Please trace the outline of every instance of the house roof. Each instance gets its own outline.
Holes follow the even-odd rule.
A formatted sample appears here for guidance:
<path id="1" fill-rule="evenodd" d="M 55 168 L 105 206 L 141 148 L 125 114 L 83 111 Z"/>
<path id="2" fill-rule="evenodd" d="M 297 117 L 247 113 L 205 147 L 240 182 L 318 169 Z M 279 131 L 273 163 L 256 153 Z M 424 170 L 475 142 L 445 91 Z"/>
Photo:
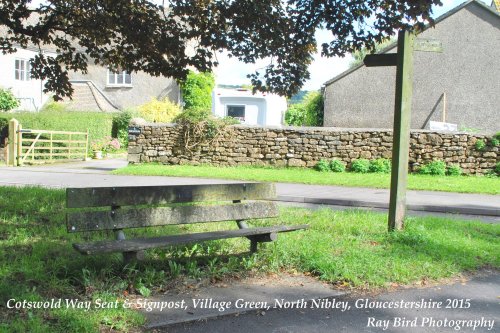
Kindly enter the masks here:
<path id="1" fill-rule="evenodd" d="M 65 108 L 69 111 L 80 111 L 84 110 L 89 111 L 114 112 L 119 111 L 118 107 L 113 104 L 101 90 L 97 88 L 93 82 L 89 80 L 74 80 L 70 81 L 74 90 L 71 99 L 66 97 L 61 103 L 65 105 Z"/>
<path id="2" fill-rule="evenodd" d="M 263 92 L 257 92 L 253 93 L 251 89 L 247 89 L 241 88 L 237 89 L 215 88 L 213 91 L 214 95 L 220 97 L 236 97 L 253 98 L 257 98 L 266 99 L 266 97 L 273 96 L 277 96 L 279 95 Z"/>
<path id="3" fill-rule="evenodd" d="M 39 46 L 29 41 L 27 47 L 23 47 L 17 43 L 13 43 L 14 47 L 32 51 L 37 52 L 41 51 L 44 52 L 57 53 L 57 49 L 54 45 L 50 44 L 44 44 Z M 24 26 L 36 25 L 40 18 L 40 14 L 33 12 L 28 18 L 24 20 Z M 8 37 L 12 37 L 12 33 L 9 33 L 9 29 L 6 25 L 0 24 L 0 35 Z"/>
<path id="4" fill-rule="evenodd" d="M 445 13 L 434 20 L 434 25 L 435 25 L 441 22 L 447 18 L 453 15 L 468 6 L 472 4 L 477 5 L 481 8 L 494 15 L 500 19 L 500 0 L 493 0 L 499 11 L 495 11 L 495 9 L 486 5 L 482 2 L 477 0 L 468 0 L 460 5 Z M 345 71 L 324 83 L 324 86 L 327 86 L 347 76 L 353 72 L 365 66 L 363 63 L 361 63 Z M 393 49 L 397 46 L 397 41 L 395 41 L 377 53 L 380 54 L 386 53 Z M 423 31 L 428 29 L 433 26 L 433 25 L 427 25 Z"/>

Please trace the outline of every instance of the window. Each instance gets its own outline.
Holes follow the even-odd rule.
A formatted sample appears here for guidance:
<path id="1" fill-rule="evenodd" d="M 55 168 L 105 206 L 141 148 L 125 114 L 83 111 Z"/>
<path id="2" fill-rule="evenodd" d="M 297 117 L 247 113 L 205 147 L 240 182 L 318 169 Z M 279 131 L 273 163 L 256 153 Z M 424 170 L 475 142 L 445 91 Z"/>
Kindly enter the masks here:
<path id="1" fill-rule="evenodd" d="M 126 71 L 116 71 L 109 69 L 108 70 L 108 78 L 107 83 L 108 85 L 121 86 L 128 86 L 132 84 L 131 81 L 131 74 Z"/>
<path id="2" fill-rule="evenodd" d="M 29 81 L 31 77 L 30 72 L 30 64 L 28 60 L 22 59 L 15 59 L 15 80 L 25 81 Z"/>
<path id="3" fill-rule="evenodd" d="M 227 108 L 227 116 L 229 116 L 237 119 L 244 123 L 245 119 L 245 106 L 237 105 L 228 105 Z"/>

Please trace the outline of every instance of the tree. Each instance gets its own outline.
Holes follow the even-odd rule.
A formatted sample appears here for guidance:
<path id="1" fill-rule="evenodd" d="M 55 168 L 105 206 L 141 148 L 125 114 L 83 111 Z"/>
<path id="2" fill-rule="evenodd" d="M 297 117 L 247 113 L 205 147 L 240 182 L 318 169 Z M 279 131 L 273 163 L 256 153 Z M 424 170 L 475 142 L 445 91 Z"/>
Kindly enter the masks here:
<path id="1" fill-rule="evenodd" d="M 321 46 L 323 56 L 342 56 L 364 47 L 371 48 L 398 29 L 422 28 L 423 24 L 431 20 L 431 5 L 441 5 L 440 0 L 398 0 L 359 1 L 307 0 L 204 0 L 170 0 L 167 7 L 144 0 L 50 0 L 42 2 L 35 8 L 30 8 L 30 0 L 0 0 L 0 28 L 7 31 L 0 36 L 0 50 L 5 53 L 14 52 L 17 46 L 26 47 L 30 45 L 42 48 L 51 45 L 58 49 L 58 55 L 53 58 L 40 53 L 31 61 L 31 73 L 34 78 L 45 80 L 45 91 L 53 91 L 58 96 L 69 96 L 73 92 L 68 79 L 68 71 L 86 72 L 88 62 L 129 71 L 143 71 L 156 76 L 162 75 L 182 80 L 186 78 L 190 65 L 201 72 L 208 72 L 217 64 L 216 53 L 223 50 L 242 61 L 250 64 L 260 58 L 269 58 L 269 66 L 248 76 L 256 89 L 290 96 L 297 92 L 309 76 L 308 67 L 316 50 L 315 31 L 322 27 L 332 32 L 332 41 Z"/>
<path id="2" fill-rule="evenodd" d="M 197 73 L 190 71 L 186 79 L 181 82 L 181 87 L 182 97 L 184 101 L 184 109 L 206 109 L 210 110 L 212 105 L 212 98 L 211 94 L 215 84 L 215 80 L 214 76 L 211 72 Z"/>

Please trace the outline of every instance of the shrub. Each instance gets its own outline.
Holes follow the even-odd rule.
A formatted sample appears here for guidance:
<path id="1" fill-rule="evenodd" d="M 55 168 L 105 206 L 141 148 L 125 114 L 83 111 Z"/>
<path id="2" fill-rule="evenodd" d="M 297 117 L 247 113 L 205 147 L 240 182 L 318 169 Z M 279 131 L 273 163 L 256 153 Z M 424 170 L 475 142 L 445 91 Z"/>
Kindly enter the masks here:
<path id="1" fill-rule="evenodd" d="M 215 85 L 215 79 L 213 73 L 209 72 L 196 73 L 192 71 L 190 71 L 185 80 L 181 82 L 180 86 L 183 100 L 184 102 L 184 109 L 211 109 L 212 105 L 212 91 Z"/>
<path id="2" fill-rule="evenodd" d="M 435 160 L 421 167 L 418 172 L 421 174 L 428 175 L 445 175 L 446 171 L 446 165 L 444 161 L 436 160 Z"/>
<path id="3" fill-rule="evenodd" d="M 293 126 L 323 126 L 323 114 L 324 104 L 323 97 L 321 93 L 317 91 L 310 91 L 304 98 L 302 103 L 295 104 L 289 107 L 285 114 L 285 124 Z"/>
<path id="4" fill-rule="evenodd" d="M 184 140 L 184 146 L 188 151 L 200 144 L 207 143 L 211 143 L 219 138 L 224 132 L 228 125 L 231 125 L 239 123 L 236 119 L 229 117 L 220 118 L 214 117 L 209 109 L 188 109 L 176 116 L 174 120 L 181 128 L 182 136 Z M 229 136 L 231 131 L 226 131 Z"/>
<path id="5" fill-rule="evenodd" d="M 8 123 L 9 121 L 5 118 L 0 118 L 0 147 L 3 147 L 5 140 L 8 136 Z"/>
<path id="6" fill-rule="evenodd" d="M 306 113 L 306 112 L 305 108 L 303 104 L 294 104 L 296 105 L 291 105 L 288 109 L 285 114 L 285 122 L 287 125 L 294 126 L 301 126 L 305 125 Z"/>
<path id="7" fill-rule="evenodd" d="M 311 126 L 323 126 L 323 120 L 324 104 L 323 95 L 318 91 L 312 91 L 307 94 L 304 98 L 304 102 L 306 113 L 306 125 Z"/>
<path id="8" fill-rule="evenodd" d="M 361 173 L 368 173 L 370 168 L 370 162 L 366 159 L 359 159 L 353 161 L 351 166 L 351 170 L 354 172 Z"/>
<path id="9" fill-rule="evenodd" d="M 459 165 L 455 165 L 453 164 L 449 166 L 448 165 L 447 171 L 447 175 L 454 176 L 458 176 L 462 174 L 462 170 Z"/>
<path id="10" fill-rule="evenodd" d="M 42 107 L 40 111 L 43 112 L 62 112 L 66 111 L 66 108 L 64 104 L 63 103 L 55 102 L 52 98 L 51 100 L 47 101 Z"/>
<path id="11" fill-rule="evenodd" d="M 65 112 L 43 111 L 41 112 L 16 112 L 15 117 L 25 129 L 39 129 L 48 130 L 85 132 L 89 129 L 89 142 L 101 138 L 112 135 L 112 119 L 113 115 L 108 113 L 88 112 Z M 4 114 L 0 113 L 0 117 L 9 120 L 13 118 L 13 114 Z"/>
<path id="12" fill-rule="evenodd" d="M 378 159 L 370 161 L 369 172 L 378 173 L 389 173 L 391 170 L 391 161 L 387 159 L 383 158 Z"/>
<path id="13" fill-rule="evenodd" d="M 90 145 L 90 146 L 93 151 L 102 151 L 104 154 L 118 150 L 121 146 L 119 141 L 117 138 L 113 138 L 109 136 L 92 141 Z"/>
<path id="14" fill-rule="evenodd" d="M 326 172 L 330 171 L 330 164 L 327 160 L 321 159 L 315 166 L 314 168 L 318 171 L 322 172 Z"/>
<path id="15" fill-rule="evenodd" d="M 500 162 L 497 162 L 494 170 L 497 175 L 500 176 Z"/>
<path id="16" fill-rule="evenodd" d="M 492 137 L 491 141 L 491 145 L 494 147 L 496 147 L 500 145 L 500 132 L 498 132 Z"/>
<path id="17" fill-rule="evenodd" d="M 139 113 L 141 117 L 148 121 L 153 122 L 159 122 L 166 123 L 171 122 L 181 111 L 181 107 L 177 104 L 172 102 L 166 98 L 163 100 L 159 100 L 153 97 L 150 101 L 138 107 Z"/>
<path id="18" fill-rule="evenodd" d="M 486 145 L 484 141 L 485 140 L 479 139 L 478 139 L 475 144 L 475 148 L 479 151 L 483 151 L 485 149 Z"/>
<path id="19" fill-rule="evenodd" d="M 126 147 L 128 146 L 128 127 L 130 122 L 134 115 L 134 112 L 130 110 L 126 110 L 114 115 L 112 121 L 112 137 L 116 138 L 120 141 L 121 146 Z"/>
<path id="20" fill-rule="evenodd" d="M 20 105 L 19 101 L 18 101 L 10 90 L 11 89 L 4 89 L 0 88 L 0 111 L 6 112 L 11 110 L 19 106 Z"/>
<path id="21" fill-rule="evenodd" d="M 333 159 L 330 163 L 330 165 L 329 166 L 331 171 L 336 172 L 344 172 L 346 168 L 344 163 L 342 161 L 335 159 Z"/>
<path id="22" fill-rule="evenodd" d="M 211 110 L 209 109 L 197 108 L 193 108 L 191 109 L 187 109 L 182 112 L 174 118 L 174 122 L 179 123 L 186 122 L 195 123 L 203 121 L 209 119 L 211 116 Z"/>

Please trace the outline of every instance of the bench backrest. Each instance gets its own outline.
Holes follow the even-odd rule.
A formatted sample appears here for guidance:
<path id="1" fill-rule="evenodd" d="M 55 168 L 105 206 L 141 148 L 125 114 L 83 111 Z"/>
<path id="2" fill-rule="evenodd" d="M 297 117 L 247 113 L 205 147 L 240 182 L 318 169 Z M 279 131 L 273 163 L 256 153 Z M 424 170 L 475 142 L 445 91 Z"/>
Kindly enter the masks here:
<path id="1" fill-rule="evenodd" d="M 254 183 L 236 184 L 161 186 L 114 187 L 78 188 L 68 188 L 66 192 L 67 218 L 67 226 L 68 232 L 107 230 L 167 225 L 241 220 L 279 216 L 276 203 L 262 200 L 274 199 L 276 195 L 274 184 Z M 203 205 L 187 205 L 187 203 L 206 203 Z M 245 200 L 252 200 L 249 202 L 240 202 Z"/>

